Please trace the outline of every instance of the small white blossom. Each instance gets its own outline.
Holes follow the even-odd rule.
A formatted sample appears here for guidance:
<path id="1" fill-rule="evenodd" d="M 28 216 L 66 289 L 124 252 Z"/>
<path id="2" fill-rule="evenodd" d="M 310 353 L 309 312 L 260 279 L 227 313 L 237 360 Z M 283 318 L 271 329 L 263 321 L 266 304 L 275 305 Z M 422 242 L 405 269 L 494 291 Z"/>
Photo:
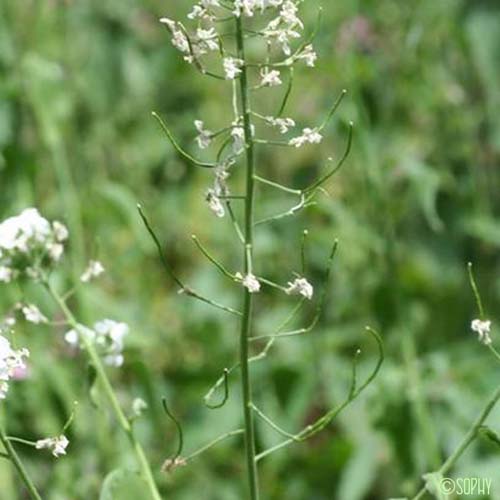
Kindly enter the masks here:
<path id="1" fill-rule="evenodd" d="M 313 286 L 304 278 L 297 278 L 292 282 L 288 282 L 288 287 L 285 292 L 289 295 L 297 295 L 299 294 L 308 299 L 311 300 L 314 292 Z"/>
<path id="2" fill-rule="evenodd" d="M 209 205 L 209 207 L 212 211 L 217 217 L 221 218 L 225 216 L 225 209 L 219 197 L 214 189 L 208 189 L 206 195 L 206 200 Z"/>
<path id="3" fill-rule="evenodd" d="M 214 28 L 207 29 L 198 28 L 196 32 L 196 43 L 202 46 L 204 50 L 211 51 L 218 50 L 219 48 L 217 33 Z"/>
<path id="4" fill-rule="evenodd" d="M 166 459 L 161 468 L 162 472 L 166 472 L 169 473 L 179 467 L 183 467 L 187 465 L 187 460 L 179 456 L 178 457 L 171 459 Z"/>
<path id="5" fill-rule="evenodd" d="M 240 280 L 244 287 L 246 287 L 250 293 L 254 293 L 259 292 L 261 287 L 260 283 L 256 277 L 251 273 L 248 273 L 248 274 L 244 276 L 240 273 L 239 272 L 235 274 L 236 279 Z"/>
<path id="6" fill-rule="evenodd" d="M 316 52 L 311 44 L 310 44 L 305 47 L 301 53 L 296 56 L 297 61 L 298 60 L 304 60 L 307 66 L 312 67 L 314 67 L 316 61 L 318 57 Z"/>
<path id="7" fill-rule="evenodd" d="M 260 85 L 264 87 L 272 87 L 281 85 L 282 81 L 280 77 L 280 71 L 276 70 L 270 70 L 267 67 L 262 69 L 260 73 L 261 75 L 261 80 Z"/>
<path id="8" fill-rule="evenodd" d="M 54 233 L 56 241 L 61 242 L 63 242 L 67 240 L 69 236 L 69 233 L 67 227 L 58 221 L 53 221 L 52 226 Z"/>
<path id="9" fill-rule="evenodd" d="M 245 62 L 240 59 L 238 59 L 231 57 L 227 57 L 223 59 L 223 65 L 226 79 L 231 80 L 235 79 L 242 71 L 241 68 Z"/>
<path id="10" fill-rule="evenodd" d="M 72 329 L 65 334 L 64 337 L 65 341 L 73 347 L 78 347 L 80 343 L 80 336 L 83 335 L 90 341 L 93 342 L 96 335 L 94 331 L 88 328 L 83 325 L 79 324 L 76 329 Z"/>
<path id="11" fill-rule="evenodd" d="M 233 143 L 232 147 L 234 154 L 240 154 L 244 150 L 245 146 L 245 135 L 244 128 L 240 126 L 233 126 L 231 131 L 231 135 L 233 139 Z"/>
<path id="12" fill-rule="evenodd" d="M 267 116 L 269 117 L 265 117 L 266 124 L 273 126 L 278 127 L 281 134 L 286 134 L 290 128 L 295 127 L 295 121 L 290 118 L 275 118 L 271 116 Z"/>
<path id="13" fill-rule="evenodd" d="M 479 341 L 486 345 L 490 345 L 492 341 L 490 336 L 491 326 L 491 321 L 489 320 L 474 319 L 471 323 L 471 329 L 478 334 Z"/>
<path id="14" fill-rule="evenodd" d="M 49 449 L 52 453 L 53 456 L 57 458 L 62 455 L 66 455 L 66 449 L 69 445 L 69 441 L 66 436 L 60 434 L 60 436 L 38 440 L 36 443 L 36 449 Z"/>
<path id="15" fill-rule="evenodd" d="M 139 417 L 148 407 L 147 403 L 141 398 L 135 398 L 132 403 L 132 410 L 134 417 Z"/>
<path id="16" fill-rule="evenodd" d="M 289 144 L 298 148 L 303 146 L 303 145 L 308 143 L 313 144 L 319 144 L 322 140 L 322 136 L 317 129 L 305 128 L 302 133 L 302 135 L 294 138 L 289 141 Z"/>
<path id="17" fill-rule="evenodd" d="M 177 22 L 173 20 L 166 17 L 162 17 L 159 21 L 167 26 L 170 31 L 172 35 L 172 45 L 176 48 L 182 53 L 186 54 L 190 52 L 189 42 L 185 34 L 182 30 Z"/>
<path id="18" fill-rule="evenodd" d="M 51 223 L 40 215 L 37 209 L 33 208 L 24 209 L 19 215 L 7 219 L 0 223 L 0 282 L 9 282 L 16 278 L 20 273 L 25 273 L 30 278 L 35 279 L 39 277 L 39 266 L 49 266 L 60 260 L 64 250 L 63 243 L 68 237 L 68 232 L 65 226 L 59 222 Z"/>
<path id="19" fill-rule="evenodd" d="M 47 323 L 48 319 L 44 316 L 36 305 L 31 304 L 21 305 L 21 310 L 26 320 L 27 321 L 36 324 Z"/>
<path id="20" fill-rule="evenodd" d="M 50 257 L 54 262 L 58 262 L 61 258 L 64 251 L 64 247 L 62 244 L 58 243 L 51 243 L 47 245 L 47 250 Z"/>
<path id="21" fill-rule="evenodd" d="M 229 176 L 228 167 L 229 169 L 230 164 L 222 164 L 214 167 L 214 191 L 218 196 L 225 195 L 229 194 L 229 190 L 226 181 Z"/>
<path id="22" fill-rule="evenodd" d="M 16 350 L 12 349 L 11 345 L 8 339 L 0 335 L 0 400 L 5 398 L 9 388 L 9 380 L 15 376 L 16 369 L 26 369 L 26 366 L 23 358 L 29 357 L 29 351 L 25 349 Z"/>
<path id="23" fill-rule="evenodd" d="M 0 282 L 8 283 L 9 282 L 13 280 L 14 274 L 12 269 L 6 266 L 0 266 Z"/>
<path id="24" fill-rule="evenodd" d="M 96 333 L 96 343 L 103 345 L 106 351 L 105 361 L 107 365 L 118 367 L 122 365 L 124 360 L 122 353 L 123 349 L 123 339 L 129 332 L 129 328 L 127 324 L 122 322 L 118 322 L 108 319 L 104 319 L 94 324 L 94 329 Z"/>
<path id="25" fill-rule="evenodd" d="M 298 11 L 297 5 L 292 0 L 287 0 L 282 3 L 279 15 L 274 19 L 270 21 L 263 31 L 265 38 L 270 42 L 274 40 L 280 45 L 285 55 L 291 55 L 291 48 L 290 44 L 293 39 L 300 38 L 304 25 L 297 15 Z"/>
<path id="26" fill-rule="evenodd" d="M 215 17 L 210 8 L 216 7 L 220 7 L 219 0 L 201 0 L 199 3 L 194 5 L 193 10 L 186 16 L 190 19 L 202 19 L 210 21 L 214 21 Z"/>
<path id="27" fill-rule="evenodd" d="M 284 0 L 235 0 L 234 5 L 234 9 L 233 13 L 239 17 L 242 13 L 248 17 L 253 17 L 258 8 L 262 13 L 266 8 L 273 7 L 277 7 L 281 5 Z"/>
<path id="28" fill-rule="evenodd" d="M 93 329 L 90 329 L 82 325 L 78 325 L 78 327 L 67 332 L 64 337 L 66 342 L 73 347 L 78 347 L 81 343 L 81 336 L 84 335 L 88 341 L 92 342 L 97 348 L 99 352 L 103 357 L 105 363 L 111 366 L 118 367 L 122 365 L 124 360 L 122 353 L 124 345 L 123 342 L 124 337 L 128 334 L 129 328 L 127 324 L 108 319 L 104 319 L 94 324 Z"/>
<path id="29" fill-rule="evenodd" d="M 201 120 L 194 120 L 194 124 L 198 132 L 198 137 L 197 135 L 196 140 L 200 149 L 204 149 L 210 146 L 212 139 L 212 135 L 213 133 L 209 130 L 204 128 L 204 122 Z"/>
<path id="30" fill-rule="evenodd" d="M 86 283 L 97 277 L 101 275 L 105 270 L 101 262 L 94 260 L 90 260 L 87 267 L 82 275 L 81 274 L 80 280 L 85 283 Z"/>

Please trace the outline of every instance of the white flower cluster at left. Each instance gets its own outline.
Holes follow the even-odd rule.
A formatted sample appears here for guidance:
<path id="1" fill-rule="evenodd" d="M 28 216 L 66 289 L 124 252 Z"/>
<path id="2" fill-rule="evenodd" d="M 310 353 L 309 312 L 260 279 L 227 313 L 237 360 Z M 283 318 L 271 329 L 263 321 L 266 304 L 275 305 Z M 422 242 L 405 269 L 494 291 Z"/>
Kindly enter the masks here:
<path id="1" fill-rule="evenodd" d="M 29 208 L 24 210 L 18 215 L 7 219 L 0 223 L 0 282 L 9 282 L 21 275 L 34 279 L 39 278 L 39 269 L 43 266 L 50 266 L 59 261 L 64 251 L 64 243 L 68 237 L 68 230 L 64 225 L 56 221 L 51 223 L 39 214 L 38 210 L 34 208 Z"/>
<path id="2" fill-rule="evenodd" d="M 9 388 L 9 382 L 12 377 L 14 377 L 17 370 L 26 368 L 24 358 L 29 357 L 29 351 L 26 349 L 14 350 L 11 345 L 8 339 L 1 335 L 0 336 L 0 400 L 5 398 Z"/>
<path id="3" fill-rule="evenodd" d="M 84 335 L 88 341 L 92 342 L 98 350 L 99 354 L 103 356 L 105 363 L 110 366 L 118 367 L 122 365 L 124 360 L 123 354 L 124 342 L 124 338 L 129 332 L 129 328 L 127 324 L 109 319 L 105 319 L 95 323 L 92 330 L 80 324 L 78 328 L 68 331 L 65 335 L 65 341 L 73 347 L 77 347 L 81 346 L 82 342 L 81 336 Z"/>

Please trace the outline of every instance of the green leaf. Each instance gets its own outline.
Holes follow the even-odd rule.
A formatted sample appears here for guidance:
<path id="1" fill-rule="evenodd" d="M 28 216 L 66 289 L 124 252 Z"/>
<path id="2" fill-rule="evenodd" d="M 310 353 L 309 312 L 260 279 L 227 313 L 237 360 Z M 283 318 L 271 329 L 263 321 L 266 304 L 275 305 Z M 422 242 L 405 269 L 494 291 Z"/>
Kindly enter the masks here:
<path id="1" fill-rule="evenodd" d="M 147 485 L 137 473 L 126 469 L 115 469 L 107 475 L 103 483 L 99 498 L 99 500 L 135 500 L 139 498 L 143 498 L 146 500 L 144 492 L 146 491 Z"/>
<path id="2" fill-rule="evenodd" d="M 487 426 L 483 426 L 480 430 L 480 435 L 486 438 L 490 441 L 498 446 L 500 446 L 500 436 L 494 431 L 488 427 Z"/>

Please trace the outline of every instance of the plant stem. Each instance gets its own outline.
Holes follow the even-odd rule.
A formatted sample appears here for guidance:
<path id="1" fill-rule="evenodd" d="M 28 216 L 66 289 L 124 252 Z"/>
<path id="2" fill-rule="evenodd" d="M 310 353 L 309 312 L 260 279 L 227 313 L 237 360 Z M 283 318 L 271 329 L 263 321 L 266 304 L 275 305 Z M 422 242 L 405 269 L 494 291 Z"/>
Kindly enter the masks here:
<path id="1" fill-rule="evenodd" d="M 244 257 L 244 269 L 246 274 L 252 272 L 253 241 L 255 180 L 254 175 L 255 168 L 254 155 L 254 141 L 252 135 L 251 113 L 249 104 L 247 70 L 245 55 L 242 21 L 241 16 L 236 18 L 236 37 L 238 56 L 244 63 L 241 69 L 240 80 L 241 104 L 245 136 L 246 150 L 246 189 L 244 235 L 245 242 Z M 249 338 L 251 334 L 252 306 L 252 295 L 244 286 L 243 299 L 244 304 L 240 335 L 240 353 L 242 398 L 244 417 L 245 443 L 249 489 L 249 499 L 254 500 L 259 499 L 257 466 L 255 459 L 255 438 L 252 405 L 251 379 L 250 381 L 248 356 L 249 348 Z"/>
<path id="2" fill-rule="evenodd" d="M 127 436 L 137 459 L 143 478 L 147 484 L 153 500 L 162 500 L 155 483 L 153 475 L 143 449 L 141 445 L 136 438 L 131 424 L 125 415 L 116 396 L 106 372 L 103 364 L 92 342 L 83 334 L 79 336 L 93 365 L 114 413 L 120 425 Z M 80 332 L 81 328 L 76 319 L 66 304 L 52 286 L 48 280 L 45 280 L 44 286 L 62 311 L 71 327 Z"/>
<path id="3" fill-rule="evenodd" d="M 41 500 L 41 497 L 33 483 L 30 478 L 25 468 L 11 443 L 7 437 L 2 429 L 0 429 L 0 439 L 5 449 L 9 459 L 17 470 L 21 478 L 30 494 L 31 498 L 35 500 Z"/>
<path id="4" fill-rule="evenodd" d="M 490 399 L 456 449 L 437 471 L 440 474 L 445 475 L 455 464 L 469 446 L 477 437 L 482 425 L 497 403 L 500 399 L 500 385 Z M 413 498 L 412 500 L 419 500 L 424 497 L 424 496 L 427 491 L 425 485 Z"/>

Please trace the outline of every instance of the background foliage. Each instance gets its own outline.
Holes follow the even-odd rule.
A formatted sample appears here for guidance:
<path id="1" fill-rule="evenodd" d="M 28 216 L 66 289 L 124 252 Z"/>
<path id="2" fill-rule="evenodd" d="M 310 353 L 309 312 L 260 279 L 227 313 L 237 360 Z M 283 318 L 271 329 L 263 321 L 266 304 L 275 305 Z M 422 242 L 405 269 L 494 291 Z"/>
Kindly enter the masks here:
<path id="1" fill-rule="evenodd" d="M 344 86 L 349 92 L 321 147 L 292 151 L 260 150 L 258 170 L 286 184 L 300 186 L 320 170 L 325 158 L 341 154 L 348 120 L 356 122 L 354 152 L 345 168 L 327 184 L 329 195 L 300 216 L 263 227 L 257 239 L 258 264 L 263 273 L 283 282 L 299 263 L 299 241 L 303 228 L 310 229 L 309 266 L 317 284 L 333 237 L 341 240 L 327 307 L 319 327 L 311 335 L 277 343 L 266 361 L 252 366 L 258 402 L 286 429 L 295 430 L 341 399 L 348 388 L 349 360 L 358 345 L 363 347 L 362 369 L 372 366 L 376 350 L 362 334 L 365 323 L 381 329 L 387 348 L 387 361 L 374 386 L 319 437 L 274 455 L 262 462 L 263 499 L 378 499 L 414 493 L 421 475 L 436 466 L 451 451 L 498 381 L 498 367 L 468 329 L 475 312 L 464 263 L 473 260 L 490 316 L 498 325 L 500 294 L 500 170 L 500 6 L 497 1 L 423 0 L 416 2 L 339 0 L 325 5 L 324 23 L 316 44 L 320 57 L 317 71 L 299 73 L 291 104 L 299 123 L 312 124 Z M 205 172 L 187 167 L 164 139 L 150 115 L 152 109 L 166 115 L 184 146 L 193 148 L 193 120 L 201 117 L 218 124 L 229 110 L 229 86 L 200 78 L 178 56 L 157 19 L 162 15 L 180 18 L 189 10 L 188 0 L 1 0 L 0 9 L 0 214 L 2 219 L 27 206 L 38 206 L 47 217 L 63 219 L 71 228 L 71 256 L 57 279 L 63 287 L 79 276 L 89 256 L 98 256 L 109 272 L 102 282 L 79 291 L 73 304 L 85 322 L 109 316 L 131 324 L 124 368 L 112 374 L 125 405 L 140 395 L 151 407 L 137 427 L 155 468 L 175 449 L 175 431 L 161 412 L 160 397 L 165 395 L 184 424 L 188 450 L 240 424 L 236 376 L 229 403 L 221 410 L 206 410 L 201 396 L 236 356 L 237 332 L 235 321 L 214 310 L 179 296 L 163 273 L 134 207 L 141 200 L 162 235 L 170 259 L 187 282 L 227 303 L 237 303 L 220 276 L 197 252 L 189 237 L 194 232 L 233 269 L 240 265 L 229 222 L 215 220 L 202 200 L 210 179 Z M 18 341 L 32 350 L 30 380 L 17 384 L 3 410 L 11 433 L 34 439 L 58 432 L 76 398 L 80 401 L 68 456 L 54 464 L 47 455 L 20 450 L 47 500 L 96 498 L 107 472 L 134 464 L 96 393 L 97 409 L 88 397 L 85 360 L 70 357 L 62 340 L 63 331 L 26 326 Z M 167 498 L 230 500 L 242 498 L 243 459 L 239 440 L 218 447 L 172 476 L 157 474 Z M 455 475 L 492 478 L 492 498 L 500 499 L 500 459 L 492 444 L 479 442 L 464 456 Z M 257 332 L 267 333 L 289 307 L 285 298 L 267 292 L 258 296 Z M 264 189 L 259 192 L 260 213 L 269 215 L 295 201 Z M 0 465 L 1 499 L 20 499 L 17 480 L 8 464 Z M 267 426 L 258 424 L 258 442 L 265 448 L 280 439 Z M 0 307 L 4 312 L 22 293 L 2 287 Z M 307 1 L 303 7 L 310 22 L 316 17 L 317 2 Z M 498 432 L 499 409 L 490 418 Z"/>

